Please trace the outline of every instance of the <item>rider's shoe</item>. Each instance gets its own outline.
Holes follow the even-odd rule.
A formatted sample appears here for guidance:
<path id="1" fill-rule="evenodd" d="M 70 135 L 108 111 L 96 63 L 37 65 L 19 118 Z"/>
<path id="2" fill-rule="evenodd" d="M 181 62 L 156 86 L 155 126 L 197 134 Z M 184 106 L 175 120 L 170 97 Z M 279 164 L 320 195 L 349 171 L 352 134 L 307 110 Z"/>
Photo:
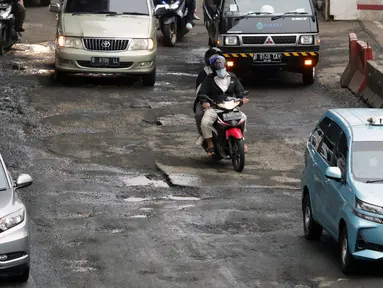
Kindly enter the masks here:
<path id="1" fill-rule="evenodd" d="M 194 14 L 193 19 L 196 20 L 200 20 L 200 16 L 199 18 L 196 14 Z"/>
<path id="2" fill-rule="evenodd" d="M 194 27 L 193 26 L 192 23 L 187 23 L 186 26 L 187 29 L 190 30 Z"/>

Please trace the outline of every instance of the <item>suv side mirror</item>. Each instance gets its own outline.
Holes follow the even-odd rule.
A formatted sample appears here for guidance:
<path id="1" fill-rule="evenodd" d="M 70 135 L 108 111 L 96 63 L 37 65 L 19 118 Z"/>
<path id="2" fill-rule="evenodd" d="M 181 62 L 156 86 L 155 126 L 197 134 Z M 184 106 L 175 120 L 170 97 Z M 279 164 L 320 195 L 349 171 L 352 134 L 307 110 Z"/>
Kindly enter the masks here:
<path id="1" fill-rule="evenodd" d="M 23 188 L 31 185 L 33 181 L 31 176 L 27 174 L 22 174 L 18 176 L 15 183 L 16 185 L 16 189 Z"/>
<path id="2" fill-rule="evenodd" d="M 55 13 L 60 13 L 61 11 L 61 5 L 58 3 L 54 3 L 56 4 L 50 4 L 49 7 L 49 11 Z"/>
<path id="3" fill-rule="evenodd" d="M 326 178 L 337 181 L 337 182 L 341 182 L 342 180 L 342 173 L 339 167 L 328 167 L 326 170 L 325 174 Z"/>

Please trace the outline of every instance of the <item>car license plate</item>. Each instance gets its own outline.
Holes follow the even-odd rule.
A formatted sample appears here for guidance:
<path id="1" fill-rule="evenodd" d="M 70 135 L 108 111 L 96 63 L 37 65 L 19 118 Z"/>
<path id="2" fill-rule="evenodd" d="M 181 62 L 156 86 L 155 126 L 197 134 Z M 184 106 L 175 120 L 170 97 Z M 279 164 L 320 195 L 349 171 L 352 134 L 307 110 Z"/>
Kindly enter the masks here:
<path id="1" fill-rule="evenodd" d="M 113 66 L 116 67 L 116 66 L 120 66 L 120 63 L 119 58 L 100 57 L 99 57 L 92 57 L 91 60 L 91 65 L 97 67 Z"/>
<path id="2" fill-rule="evenodd" d="M 231 112 L 223 114 L 223 120 L 225 121 L 238 120 L 242 118 L 242 114 L 239 112 Z"/>
<path id="3" fill-rule="evenodd" d="M 254 55 L 254 62 L 261 63 L 276 63 L 281 62 L 281 58 L 282 58 L 280 53 L 258 53 Z"/>

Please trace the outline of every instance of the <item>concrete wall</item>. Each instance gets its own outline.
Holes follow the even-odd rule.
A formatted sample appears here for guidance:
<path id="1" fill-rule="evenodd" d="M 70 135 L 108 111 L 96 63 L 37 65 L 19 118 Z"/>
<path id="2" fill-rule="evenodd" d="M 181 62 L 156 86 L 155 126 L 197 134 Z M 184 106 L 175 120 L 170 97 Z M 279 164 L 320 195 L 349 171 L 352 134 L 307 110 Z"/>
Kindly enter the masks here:
<path id="1" fill-rule="evenodd" d="M 383 0 L 328 0 L 330 4 L 330 15 L 333 16 L 334 20 L 383 20 Z"/>

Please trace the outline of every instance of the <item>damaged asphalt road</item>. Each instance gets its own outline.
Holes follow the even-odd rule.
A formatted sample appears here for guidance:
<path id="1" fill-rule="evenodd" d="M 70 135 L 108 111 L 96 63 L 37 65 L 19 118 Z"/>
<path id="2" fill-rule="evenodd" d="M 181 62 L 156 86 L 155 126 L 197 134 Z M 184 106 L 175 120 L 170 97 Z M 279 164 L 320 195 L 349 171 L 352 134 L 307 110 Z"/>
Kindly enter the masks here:
<path id="1" fill-rule="evenodd" d="M 158 54 L 158 81 L 154 88 L 145 88 L 134 78 L 74 78 L 70 85 L 63 87 L 52 79 L 53 52 L 49 43 L 53 41 L 55 19 L 45 8 L 30 8 L 26 25 L 25 41 L 2 60 L 2 87 L 0 141 L 1 151 L 13 175 L 23 172 L 30 173 L 35 181 L 33 186 L 20 192 L 32 219 L 32 278 L 25 286 L 18 286 L 1 279 L 0 287 L 220 287 L 377 287 L 381 284 L 380 268 L 368 266 L 360 276 L 348 278 L 341 274 L 333 241 L 325 236 L 320 242 L 310 243 L 304 240 L 301 220 L 299 182 L 303 164 L 302 152 L 305 139 L 318 118 L 326 109 L 334 107 L 360 107 L 364 105 L 346 91 L 339 88 L 339 77 L 347 60 L 347 32 L 357 30 L 358 35 L 364 35 L 357 23 L 321 23 L 322 54 L 317 83 L 310 87 L 303 86 L 298 76 L 285 73 L 266 79 L 260 76 L 253 83 L 245 82 L 245 88 L 251 92 L 249 104 L 242 109 L 249 117 L 249 132 L 246 138 L 250 148 L 245 169 L 241 174 L 233 172 L 229 162 L 213 165 L 206 160 L 204 151 L 194 144 L 196 137 L 192 109 L 195 80 L 206 48 L 205 28 L 199 24 L 179 47 L 171 49 L 160 46 Z"/>

